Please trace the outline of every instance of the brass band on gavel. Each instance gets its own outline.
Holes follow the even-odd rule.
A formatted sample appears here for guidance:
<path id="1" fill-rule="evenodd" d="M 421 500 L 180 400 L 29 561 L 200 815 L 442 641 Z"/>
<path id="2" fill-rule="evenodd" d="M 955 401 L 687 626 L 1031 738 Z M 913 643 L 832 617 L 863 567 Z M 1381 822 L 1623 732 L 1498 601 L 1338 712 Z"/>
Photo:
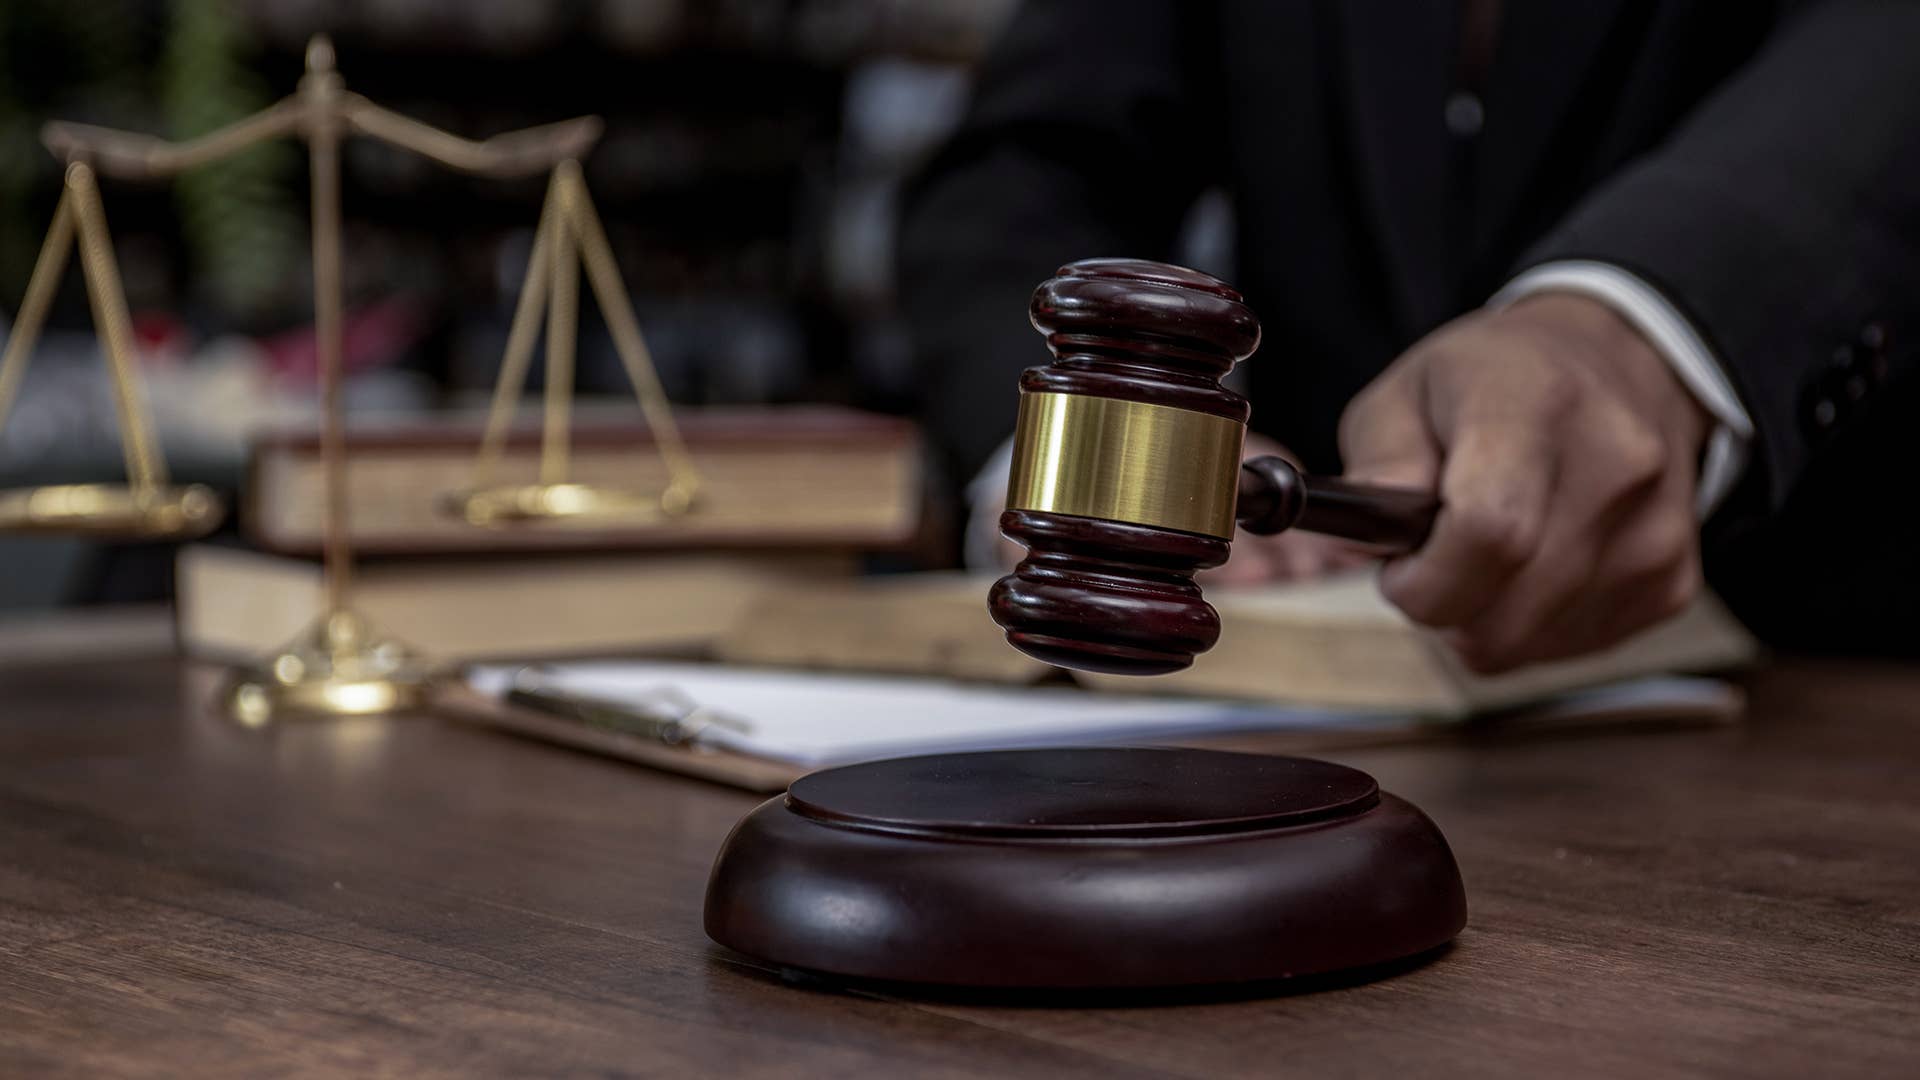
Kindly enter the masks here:
<path id="1" fill-rule="evenodd" d="M 1235 506 L 1245 425 L 1217 415 L 1163 405 L 1096 396 L 1026 391 L 1020 397 L 1007 509 L 1043 511 L 1160 527 L 1230 539 L 1235 530 Z"/>

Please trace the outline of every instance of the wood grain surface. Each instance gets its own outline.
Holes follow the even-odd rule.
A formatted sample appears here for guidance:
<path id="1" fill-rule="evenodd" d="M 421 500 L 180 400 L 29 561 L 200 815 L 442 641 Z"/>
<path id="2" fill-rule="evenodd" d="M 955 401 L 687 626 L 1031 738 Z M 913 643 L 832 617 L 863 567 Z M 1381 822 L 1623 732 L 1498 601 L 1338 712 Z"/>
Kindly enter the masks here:
<path id="1" fill-rule="evenodd" d="M 849 992 L 782 978 L 713 947 L 699 930 L 700 899 L 713 852 L 754 796 L 426 717 L 238 728 L 203 712 L 196 674 L 168 659 L 0 667 L 0 1076 L 139 1075 L 1178 1076 L 1915 1075 L 1920 1049 L 1920 669 L 1783 661 L 1752 684 L 1753 722 L 1742 728 L 1377 749 L 1338 755 L 1424 808 L 1450 837 L 1467 879 L 1471 925 L 1443 957 L 1376 982 L 1274 996 L 1226 993 L 1080 1002 L 914 999 L 872 988 Z"/>

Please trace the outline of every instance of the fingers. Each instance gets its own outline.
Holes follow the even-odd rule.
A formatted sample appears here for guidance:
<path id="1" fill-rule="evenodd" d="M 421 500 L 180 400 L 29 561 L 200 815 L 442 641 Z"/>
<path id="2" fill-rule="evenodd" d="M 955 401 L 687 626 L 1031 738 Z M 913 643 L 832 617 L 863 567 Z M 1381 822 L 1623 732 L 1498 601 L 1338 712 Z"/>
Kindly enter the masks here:
<path id="1" fill-rule="evenodd" d="M 1512 630 L 1477 626 L 1465 636 L 1463 659 L 1476 668 L 1497 670 L 1528 663 L 1560 659 L 1611 647 L 1644 628 L 1675 616 L 1696 598 L 1701 588 L 1701 571 L 1692 516 L 1691 483 L 1670 484 L 1656 498 L 1636 505 L 1634 515 L 1613 532 L 1588 577 L 1599 586 L 1566 595 L 1553 609 L 1515 617 L 1533 619 L 1537 628 L 1521 640 L 1510 636 Z"/>
<path id="2" fill-rule="evenodd" d="M 1441 448 L 1429 423 L 1423 392 L 1424 380 L 1390 370 L 1361 392 L 1349 405 L 1341 417 L 1338 436 L 1345 477 L 1355 481 L 1405 487 L 1423 491 L 1434 491 L 1440 470 Z"/>
<path id="3" fill-rule="evenodd" d="M 1693 499 L 1696 463 L 1708 429 L 1705 413 L 1649 345 L 1607 309 L 1580 298 L 1561 297 L 1508 315 L 1477 315 L 1457 320 L 1408 352 L 1357 401 L 1343 420 L 1342 441 L 1355 473 L 1379 480 L 1418 478 L 1437 461 L 1437 485 L 1443 506 L 1422 549 L 1390 563 L 1381 576 L 1381 591 L 1413 620 L 1442 631 L 1469 666 L 1487 673 L 1604 648 L 1680 610 L 1701 587 Z"/>
<path id="4" fill-rule="evenodd" d="M 1223 586 L 1228 587 L 1242 587 L 1264 584 L 1290 576 L 1287 568 L 1276 562 L 1260 539 L 1243 532 L 1236 532 L 1228 560 L 1220 566 L 1200 572 L 1196 577 L 1203 587 Z"/>
<path id="5" fill-rule="evenodd" d="M 1257 536 L 1241 531 L 1236 534 L 1229 560 L 1219 568 L 1202 572 L 1199 579 L 1207 587 L 1221 586 L 1234 587 L 1307 580 L 1368 565 L 1374 561 L 1370 556 L 1333 538 L 1302 532 L 1285 532 L 1270 536 Z"/>
<path id="6" fill-rule="evenodd" d="M 1525 423 L 1511 422 L 1466 428 L 1451 448 L 1441 482 L 1442 508 L 1427 543 L 1415 554 L 1391 561 L 1382 574 L 1381 589 L 1387 598 L 1417 622 L 1436 627 L 1454 627 L 1470 622 L 1496 601 L 1537 554 L 1543 539 L 1559 466 L 1558 446 L 1544 431 Z"/>
<path id="7" fill-rule="evenodd" d="M 1638 632 L 1678 615 L 1697 597 L 1702 586 L 1698 558 L 1691 553 L 1679 557 L 1665 574 L 1633 584 L 1623 582 L 1607 589 L 1589 589 L 1520 640 L 1498 638 L 1478 627 L 1449 630 L 1446 636 L 1468 668 L 1482 674 L 1495 674 L 1528 664 L 1568 659 L 1617 646 Z M 1609 571 L 1603 568 L 1593 575 L 1594 582 L 1614 581 Z"/>
<path id="8" fill-rule="evenodd" d="M 1605 404 L 1583 409 L 1563 424 L 1563 438 L 1583 449 L 1578 455 L 1564 455 L 1544 512 L 1538 544 L 1495 595 L 1468 616 L 1445 624 L 1461 628 L 1455 639 L 1465 661 L 1477 668 L 1498 670 L 1591 648 L 1589 626 L 1607 605 L 1634 604 L 1647 583 L 1640 568 L 1625 563 L 1657 561 L 1652 573 L 1665 573 L 1688 548 L 1692 525 L 1686 492 L 1656 490 L 1666 477 L 1686 474 L 1665 470 L 1663 449 L 1643 431 L 1641 420 Z"/>

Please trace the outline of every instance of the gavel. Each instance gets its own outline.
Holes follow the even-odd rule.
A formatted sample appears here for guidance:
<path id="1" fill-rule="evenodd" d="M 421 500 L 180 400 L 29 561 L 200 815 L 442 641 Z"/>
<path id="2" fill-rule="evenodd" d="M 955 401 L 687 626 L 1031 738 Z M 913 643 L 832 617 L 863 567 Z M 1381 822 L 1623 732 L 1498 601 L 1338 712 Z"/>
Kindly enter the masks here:
<path id="1" fill-rule="evenodd" d="M 1241 458 L 1251 405 L 1220 381 L 1260 344 L 1260 323 L 1239 293 L 1214 277 L 1187 268 L 1136 259 L 1088 259 L 1066 265 L 1034 292 L 1029 315 L 1055 358 L 1023 373 L 1003 534 L 1028 548 L 1026 559 L 991 589 L 988 606 L 1012 645 L 1043 662 L 1097 672 L 1149 675 L 1181 670 L 1218 641 L 1221 621 L 1193 579 L 1196 572 L 1225 563 L 1236 525 L 1259 536 L 1294 528 L 1346 538 L 1386 555 L 1414 550 L 1426 539 L 1440 504 L 1428 493 L 1304 475 L 1283 457 Z"/>

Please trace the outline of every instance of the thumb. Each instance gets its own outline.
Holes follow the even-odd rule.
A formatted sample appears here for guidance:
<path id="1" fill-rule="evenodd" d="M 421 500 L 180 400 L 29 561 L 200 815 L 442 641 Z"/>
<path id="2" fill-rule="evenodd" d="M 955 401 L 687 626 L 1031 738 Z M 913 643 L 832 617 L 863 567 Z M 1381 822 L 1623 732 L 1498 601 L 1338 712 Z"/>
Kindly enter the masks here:
<path id="1" fill-rule="evenodd" d="M 1352 400 L 1340 419 L 1338 439 L 1346 480 L 1427 491 L 1437 490 L 1442 452 L 1427 418 L 1415 378 L 1389 369 Z"/>

